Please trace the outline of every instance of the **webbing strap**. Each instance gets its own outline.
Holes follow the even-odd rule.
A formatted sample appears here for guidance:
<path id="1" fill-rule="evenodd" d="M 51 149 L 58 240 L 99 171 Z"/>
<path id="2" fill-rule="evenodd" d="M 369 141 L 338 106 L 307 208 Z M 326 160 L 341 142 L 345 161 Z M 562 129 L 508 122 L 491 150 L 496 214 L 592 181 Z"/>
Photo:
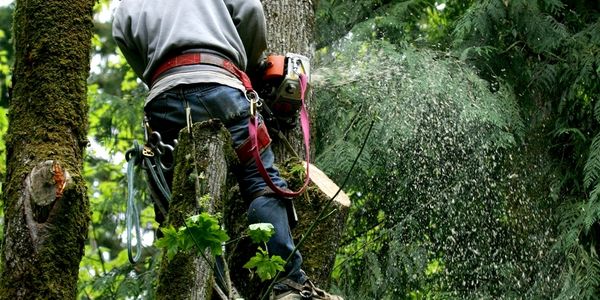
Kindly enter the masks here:
<path id="1" fill-rule="evenodd" d="M 242 83 L 247 91 L 253 91 L 252 85 L 250 80 L 246 73 L 241 70 L 232 62 L 210 53 L 190 52 L 191 53 L 186 53 L 175 56 L 168 59 L 157 68 L 152 77 L 152 85 L 161 74 L 176 67 L 199 64 L 206 64 L 221 67 L 228 71 L 239 79 Z"/>
<path id="2" fill-rule="evenodd" d="M 249 127 L 249 134 L 252 145 L 252 153 L 256 163 L 259 172 L 265 181 L 266 184 L 277 194 L 284 197 L 296 197 L 304 192 L 310 181 L 309 173 L 310 157 L 310 148 L 309 119 L 304 98 L 307 86 L 307 76 L 304 74 L 299 74 L 301 93 L 301 101 L 300 122 L 303 135 L 305 151 L 306 169 L 306 174 L 303 186 L 297 191 L 283 190 L 274 184 L 264 166 L 260 157 L 257 129 L 258 127 L 258 119 L 254 116 L 250 116 Z"/>
<path id="3" fill-rule="evenodd" d="M 250 138 L 248 138 L 239 146 L 235 150 L 239 159 L 241 164 L 244 165 L 249 164 L 254 158 L 252 153 L 254 144 L 252 142 Z M 265 124 L 265 122 L 261 122 L 258 126 L 257 133 L 259 152 L 261 152 L 268 147 L 271 143 L 271 139 L 268 133 L 268 130 Z"/>

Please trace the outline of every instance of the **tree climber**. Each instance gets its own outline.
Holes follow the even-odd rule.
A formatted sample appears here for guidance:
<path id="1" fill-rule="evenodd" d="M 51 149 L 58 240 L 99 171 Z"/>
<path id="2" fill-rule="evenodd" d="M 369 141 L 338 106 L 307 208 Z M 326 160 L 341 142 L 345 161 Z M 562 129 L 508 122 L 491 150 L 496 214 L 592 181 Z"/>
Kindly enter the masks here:
<path id="1" fill-rule="evenodd" d="M 243 149 L 249 136 L 248 129 L 251 105 L 248 93 L 251 89 L 247 75 L 239 70 L 244 70 L 253 75 L 257 74 L 263 53 L 266 49 L 266 25 L 263 9 L 259 0 L 215 0 L 189 1 L 157 0 L 152 1 L 136 0 L 122 0 L 114 15 L 113 36 L 129 64 L 137 75 L 150 89 L 144 108 L 148 127 L 160 134 L 162 142 L 173 145 L 180 130 L 188 125 L 188 116 L 193 123 L 218 117 L 231 133 L 233 146 L 242 162 L 234 171 L 244 198 L 249 200 L 248 218 L 250 223 L 271 223 L 275 228 L 275 233 L 267 244 L 271 254 L 287 258 L 295 247 L 291 235 L 285 199 L 275 194 L 265 184 L 251 155 L 243 153 L 251 149 Z M 314 287 L 301 268 L 302 258 L 298 250 L 285 268 L 285 277 L 275 285 L 272 299 L 342 299 Z M 259 140 L 266 141 L 260 144 L 262 161 L 270 177 L 278 188 L 286 189 L 287 185 L 274 166 L 274 155 L 269 144 L 269 138 L 260 137 L 268 132 L 259 129 Z M 162 224 L 167 216 L 155 204 L 156 220 Z M 168 209 L 168 203 L 154 192 L 155 202 Z M 173 172 L 165 172 L 166 181 L 171 185 Z"/>

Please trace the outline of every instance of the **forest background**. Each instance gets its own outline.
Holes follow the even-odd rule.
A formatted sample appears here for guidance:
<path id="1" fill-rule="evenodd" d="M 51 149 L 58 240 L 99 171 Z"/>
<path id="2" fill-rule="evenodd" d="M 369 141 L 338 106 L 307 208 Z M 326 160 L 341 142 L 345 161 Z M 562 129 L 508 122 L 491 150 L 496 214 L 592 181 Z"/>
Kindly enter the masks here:
<path id="1" fill-rule="evenodd" d="M 600 98 L 600 1 L 520 0 L 411 0 L 319 0 L 317 10 L 313 82 L 314 92 L 313 110 L 316 164 L 338 182 L 342 182 L 365 139 L 367 144 L 345 188 L 353 203 L 332 279 L 332 289 L 349 299 L 448 298 L 597 298 L 600 290 L 600 263 L 598 256 L 600 233 Z M 125 227 L 126 186 L 124 153 L 135 139 L 142 140 L 141 111 L 146 91 L 116 49 L 110 33 L 111 2 L 102 0 L 97 2 L 88 92 L 90 129 L 85 171 L 93 214 L 83 260 L 80 266 L 79 299 L 153 299 L 159 251 L 152 246 L 156 225 L 150 203 L 143 192 L 139 198 L 144 228 L 143 264 L 129 265 L 124 235 Z M 0 131 L 7 131 L 6 111 L 12 59 L 11 32 L 13 3 L 0 8 Z M 0 172 L 5 174 L 5 162 L 2 156 Z M 144 188 L 141 176 L 135 185 Z"/>

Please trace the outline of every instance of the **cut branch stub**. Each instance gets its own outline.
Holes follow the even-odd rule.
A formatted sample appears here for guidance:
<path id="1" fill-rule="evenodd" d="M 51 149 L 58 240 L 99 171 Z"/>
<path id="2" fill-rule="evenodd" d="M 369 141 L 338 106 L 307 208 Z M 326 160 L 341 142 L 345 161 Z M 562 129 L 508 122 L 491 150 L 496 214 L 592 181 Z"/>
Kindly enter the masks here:
<path id="1" fill-rule="evenodd" d="M 33 219 L 38 223 L 45 223 L 57 200 L 61 198 L 66 185 L 72 181 L 68 171 L 64 170 L 57 161 L 47 160 L 35 166 L 25 180 L 25 187 L 26 199 L 30 199 L 30 206 L 32 210 Z"/>
<path id="2" fill-rule="evenodd" d="M 40 232 L 49 218 L 55 210 L 57 201 L 61 198 L 65 187 L 73 181 L 67 170 L 63 170 L 58 161 L 47 160 L 35 166 L 25 179 L 24 184 L 24 193 L 21 198 L 27 226 L 28 226 L 34 246 L 36 249 L 41 242 Z"/>

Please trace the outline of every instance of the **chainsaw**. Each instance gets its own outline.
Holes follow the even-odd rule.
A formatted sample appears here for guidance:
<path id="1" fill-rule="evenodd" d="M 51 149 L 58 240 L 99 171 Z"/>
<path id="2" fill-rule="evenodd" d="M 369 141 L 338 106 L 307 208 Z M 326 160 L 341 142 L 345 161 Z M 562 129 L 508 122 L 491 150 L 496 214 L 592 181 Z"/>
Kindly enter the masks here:
<path id="1" fill-rule="evenodd" d="M 309 59 L 305 56 L 288 52 L 286 55 L 268 55 L 264 64 L 264 72 L 259 93 L 265 101 L 267 113 L 265 115 L 266 121 L 271 123 L 276 122 L 281 129 L 291 129 L 295 127 L 297 122 L 298 113 L 302 105 L 302 95 L 300 85 L 300 74 L 304 74 L 308 78 L 310 78 L 310 66 Z"/>

